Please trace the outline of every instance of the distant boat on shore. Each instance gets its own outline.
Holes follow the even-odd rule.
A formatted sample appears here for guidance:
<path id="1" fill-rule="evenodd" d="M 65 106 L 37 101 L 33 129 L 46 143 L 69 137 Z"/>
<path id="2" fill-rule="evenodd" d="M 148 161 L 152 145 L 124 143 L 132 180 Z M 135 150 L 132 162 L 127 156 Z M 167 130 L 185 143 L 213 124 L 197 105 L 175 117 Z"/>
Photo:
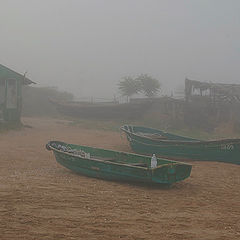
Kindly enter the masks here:
<path id="1" fill-rule="evenodd" d="M 153 102 L 149 101 L 138 103 L 124 103 L 120 104 L 115 102 L 102 102 L 98 103 L 86 102 L 61 102 L 54 100 L 49 101 L 54 104 L 59 113 L 69 116 L 81 118 L 108 119 L 137 119 L 143 116 L 146 111 L 150 108 Z"/>

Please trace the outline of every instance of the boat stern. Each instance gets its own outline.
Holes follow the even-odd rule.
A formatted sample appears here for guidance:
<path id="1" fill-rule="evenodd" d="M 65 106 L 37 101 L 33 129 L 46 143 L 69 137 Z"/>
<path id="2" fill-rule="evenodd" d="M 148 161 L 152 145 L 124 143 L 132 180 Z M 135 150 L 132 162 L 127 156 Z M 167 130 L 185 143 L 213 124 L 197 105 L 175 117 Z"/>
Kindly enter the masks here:
<path id="1" fill-rule="evenodd" d="M 189 177 L 191 173 L 192 166 L 188 164 L 181 163 L 177 163 L 173 162 L 175 163 L 171 163 L 164 165 L 160 166 L 154 169 L 152 169 L 152 181 L 157 183 L 172 184 L 183 180 Z"/>

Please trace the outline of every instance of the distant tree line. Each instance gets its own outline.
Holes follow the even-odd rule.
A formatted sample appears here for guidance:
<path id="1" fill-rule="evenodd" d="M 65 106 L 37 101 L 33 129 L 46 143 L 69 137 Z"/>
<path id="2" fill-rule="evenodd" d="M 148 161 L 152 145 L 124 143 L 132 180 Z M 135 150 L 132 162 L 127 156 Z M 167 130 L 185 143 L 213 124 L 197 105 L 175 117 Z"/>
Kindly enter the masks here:
<path id="1" fill-rule="evenodd" d="M 123 79 L 119 81 L 118 85 L 118 89 L 120 90 L 122 96 L 126 96 L 128 100 L 132 95 L 136 94 L 141 93 L 148 97 L 154 97 L 159 91 L 161 87 L 161 86 L 160 82 L 156 79 L 146 74 L 142 74 L 135 78 L 129 76 L 123 77 Z"/>

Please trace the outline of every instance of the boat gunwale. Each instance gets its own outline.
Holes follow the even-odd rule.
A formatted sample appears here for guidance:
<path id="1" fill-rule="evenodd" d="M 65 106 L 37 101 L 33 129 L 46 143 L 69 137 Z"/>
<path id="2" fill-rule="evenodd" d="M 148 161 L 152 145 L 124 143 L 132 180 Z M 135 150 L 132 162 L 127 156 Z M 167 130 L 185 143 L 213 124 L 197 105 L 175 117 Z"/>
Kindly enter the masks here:
<path id="1" fill-rule="evenodd" d="M 227 144 L 225 143 L 229 144 L 234 143 L 232 144 L 240 143 L 240 138 L 229 138 L 217 140 L 201 140 L 197 139 L 192 141 L 178 140 L 159 139 L 153 139 L 149 137 L 143 136 L 134 132 L 130 132 L 130 131 L 124 128 L 124 126 L 131 126 L 129 125 L 124 125 L 120 127 L 120 130 L 130 135 L 133 135 L 141 138 L 150 140 L 154 142 L 173 143 L 170 145 L 175 144 L 181 144 L 186 145 L 184 144 L 189 144 L 193 145 L 201 143 L 202 144 Z M 160 145 L 149 144 L 143 143 L 143 144 L 155 146 L 159 146 Z M 157 129 L 145 127 L 142 128 L 147 128 L 153 130 L 157 130 L 158 132 L 158 129 Z M 184 137 L 188 138 L 185 136 L 179 135 L 175 135 L 180 137 Z M 168 133 L 164 131 L 163 131 L 161 132 Z M 136 126 L 139 127 L 143 127 L 141 126 Z M 135 138 L 134 140 L 136 141 Z"/>
<path id="2" fill-rule="evenodd" d="M 50 145 L 47 146 L 52 149 L 54 151 L 77 158 L 83 159 L 86 160 L 92 160 L 97 162 L 101 162 L 115 165 L 132 167 L 133 168 L 137 168 L 149 171 L 153 171 L 160 168 L 167 166 L 171 166 L 184 165 L 193 167 L 191 166 L 193 165 L 183 162 L 175 161 L 170 159 L 164 158 L 157 158 L 160 159 L 168 161 L 173 161 L 168 163 L 162 164 L 160 165 L 155 168 L 151 168 L 145 167 L 135 166 L 130 164 L 124 163 L 118 163 L 113 161 L 105 160 L 94 158 L 90 158 L 90 159 L 82 157 L 78 155 L 74 155 L 74 154 L 62 151 L 55 148 Z M 149 158 L 150 159 L 151 157 L 139 154 L 134 154 L 125 152 L 121 152 L 112 150 L 108 150 L 106 151 L 111 151 L 119 153 L 123 153 L 123 154 L 140 156 L 145 158 Z M 88 147 L 90 146 L 79 145 L 78 146 Z M 99 150 L 98 149 L 100 148 L 90 147 L 91 148 Z"/>

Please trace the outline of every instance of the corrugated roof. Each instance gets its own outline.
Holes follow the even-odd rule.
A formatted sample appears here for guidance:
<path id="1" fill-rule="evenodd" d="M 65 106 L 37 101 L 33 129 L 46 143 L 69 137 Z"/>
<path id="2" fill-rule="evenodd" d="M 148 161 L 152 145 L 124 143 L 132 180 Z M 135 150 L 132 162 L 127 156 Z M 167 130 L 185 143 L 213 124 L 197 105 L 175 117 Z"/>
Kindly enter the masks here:
<path id="1" fill-rule="evenodd" d="M 21 81 L 23 81 L 24 86 L 25 85 L 36 84 L 36 83 L 29 79 L 25 77 L 25 74 L 20 74 L 13 70 L 1 64 L 0 65 L 0 79 L 15 79 Z"/>

